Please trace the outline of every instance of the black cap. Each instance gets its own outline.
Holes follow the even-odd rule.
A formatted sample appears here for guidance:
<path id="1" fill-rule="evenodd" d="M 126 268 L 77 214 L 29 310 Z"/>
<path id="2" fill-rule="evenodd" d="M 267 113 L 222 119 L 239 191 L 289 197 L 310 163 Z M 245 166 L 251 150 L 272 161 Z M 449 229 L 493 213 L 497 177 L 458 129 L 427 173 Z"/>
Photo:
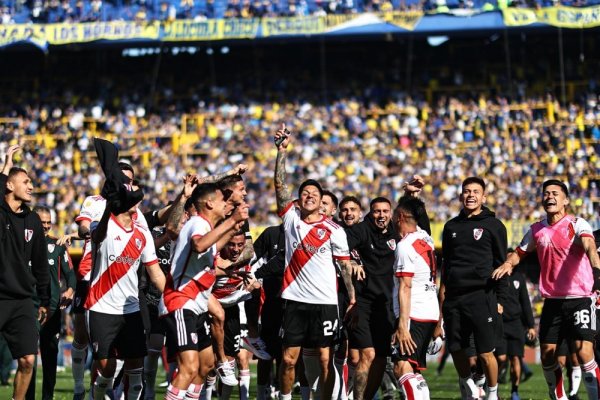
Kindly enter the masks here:
<path id="1" fill-rule="evenodd" d="M 300 195 L 303 190 L 306 186 L 313 186 L 317 187 L 321 197 L 323 196 L 323 190 L 319 182 L 313 179 L 308 179 L 303 182 L 300 186 L 298 190 L 298 197 L 300 197 Z"/>

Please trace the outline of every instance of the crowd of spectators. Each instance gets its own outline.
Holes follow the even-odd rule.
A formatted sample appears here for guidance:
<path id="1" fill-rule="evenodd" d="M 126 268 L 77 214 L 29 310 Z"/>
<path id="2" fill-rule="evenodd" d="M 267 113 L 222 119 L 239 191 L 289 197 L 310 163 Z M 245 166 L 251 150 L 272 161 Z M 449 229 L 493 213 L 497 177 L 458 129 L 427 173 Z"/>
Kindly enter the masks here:
<path id="1" fill-rule="evenodd" d="M 447 12 L 454 10 L 490 11 L 512 6 L 517 7 L 544 7 L 558 5 L 564 5 L 580 7 L 597 4 L 600 0 L 124 0 L 0 0 L 0 23 L 4 24 L 32 22 L 36 23 L 85 22 L 118 20 L 133 21 L 171 21 L 177 19 L 203 20 L 213 18 L 245 18 L 286 17 L 333 14 L 348 14 L 397 10 L 404 11 L 423 11 L 428 13 Z"/>
<path id="2" fill-rule="evenodd" d="M 401 95 L 383 104 L 347 97 L 324 104 L 315 101 L 239 102 L 205 103 L 199 100 L 187 115 L 174 107 L 155 114 L 132 97 L 110 107 L 100 102 L 80 107 L 71 97 L 64 104 L 28 106 L 17 111 L 0 107 L 0 154 L 16 140 L 25 144 L 24 156 L 37 188 L 37 202 L 44 203 L 57 210 L 60 228 L 68 231 L 85 195 L 99 193 L 103 178 L 93 154 L 92 138 L 97 135 L 118 142 L 123 158 L 133 163 L 146 192 L 144 208 L 157 207 L 174 198 L 181 179 L 187 171 L 205 175 L 224 171 L 241 162 L 249 164 L 250 168 L 245 177 L 253 225 L 277 224 L 272 177 L 275 150 L 271 139 L 275 128 L 284 121 L 296 138 L 288 162 L 289 173 L 295 184 L 308 177 L 319 179 L 324 187 L 339 195 L 357 195 L 366 207 L 371 196 L 382 195 L 395 199 L 401 194 L 401 184 L 416 173 L 427 180 L 423 195 L 433 221 L 445 221 L 457 213 L 460 183 L 467 175 L 483 176 L 489 184 L 488 205 L 504 220 L 534 220 L 542 217 L 539 186 L 543 179 L 554 176 L 567 180 L 571 190 L 573 211 L 598 226 L 598 203 L 600 199 L 600 103 L 597 95 L 589 95 L 586 101 L 561 107 L 553 97 L 533 98 L 514 104 L 503 97 L 480 98 L 471 100 L 443 97 L 430 104 Z"/>

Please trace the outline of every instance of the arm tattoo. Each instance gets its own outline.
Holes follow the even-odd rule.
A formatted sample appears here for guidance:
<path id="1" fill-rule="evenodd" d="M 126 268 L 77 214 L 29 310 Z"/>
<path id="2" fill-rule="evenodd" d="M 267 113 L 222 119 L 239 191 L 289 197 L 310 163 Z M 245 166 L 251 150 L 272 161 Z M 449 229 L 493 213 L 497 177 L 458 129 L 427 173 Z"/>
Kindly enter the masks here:
<path id="1" fill-rule="evenodd" d="M 232 174 L 228 171 L 223 173 L 207 176 L 209 177 L 204 177 L 200 179 L 202 184 L 203 183 L 215 183 L 228 176 Z"/>
<path id="2" fill-rule="evenodd" d="M 184 212 L 185 201 L 182 196 L 181 196 L 175 206 L 171 210 L 167 223 L 167 227 L 174 232 L 179 233 L 179 228 L 181 219 Z"/>
<path id="3" fill-rule="evenodd" d="M 350 300 L 356 301 L 354 288 L 352 280 L 352 268 L 350 260 L 339 260 L 338 263 L 340 267 L 342 277 L 348 293 Z"/>
<path id="4" fill-rule="evenodd" d="M 278 151 L 276 161 L 274 180 L 275 187 L 276 193 L 277 205 L 278 213 L 284 210 L 286 206 L 290 203 L 291 199 L 291 195 L 288 187 L 286 183 L 286 165 L 287 151 Z"/>

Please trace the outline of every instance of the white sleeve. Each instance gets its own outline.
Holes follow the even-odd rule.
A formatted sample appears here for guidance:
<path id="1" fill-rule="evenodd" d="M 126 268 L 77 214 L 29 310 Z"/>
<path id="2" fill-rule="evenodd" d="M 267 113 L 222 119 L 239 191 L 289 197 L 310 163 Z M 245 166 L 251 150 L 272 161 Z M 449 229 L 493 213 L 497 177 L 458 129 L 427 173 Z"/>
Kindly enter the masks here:
<path id="1" fill-rule="evenodd" d="M 337 260 L 350 260 L 350 254 L 346 234 L 343 228 L 339 227 L 341 228 L 334 229 L 330 238 L 331 242 L 333 258 Z"/>
<path id="2" fill-rule="evenodd" d="M 574 222 L 575 233 L 577 237 L 589 237 L 594 238 L 592 226 L 584 219 L 582 218 L 576 218 Z"/>
<path id="3" fill-rule="evenodd" d="M 405 246 L 398 244 L 395 251 L 395 273 L 396 277 L 400 277 L 407 276 L 407 277 L 414 276 L 415 271 L 415 267 L 414 260 L 411 259 L 408 250 Z"/>
<path id="4" fill-rule="evenodd" d="M 282 212 L 278 213 L 283 220 L 284 228 L 285 230 L 289 229 L 293 229 L 293 226 L 297 223 L 300 218 L 298 209 L 293 201 L 291 201 Z"/>
<path id="5" fill-rule="evenodd" d="M 148 230 L 141 230 L 145 236 L 146 242 L 143 250 L 141 256 L 141 260 L 144 265 L 148 265 L 153 263 L 157 261 L 157 257 L 154 243 L 154 239 Z"/>
<path id="6" fill-rule="evenodd" d="M 96 222 L 100 220 L 104 212 L 105 207 L 106 203 L 103 199 L 99 199 L 98 196 L 88 196 L 84 201 L 81 208 L 79 216 L 76 218 L 76 222 L 87 220 L 92 222 Z"/>
<path id="7" fill-rule="evenodd" d="M 533 237 L 533 233 L 531 227 L 530 227 L 526 234 L 525 234 L 516 250 L 519 254 L 523 254 L 530 253 L 534 251 L 536 247 L 535 242 Z"/>

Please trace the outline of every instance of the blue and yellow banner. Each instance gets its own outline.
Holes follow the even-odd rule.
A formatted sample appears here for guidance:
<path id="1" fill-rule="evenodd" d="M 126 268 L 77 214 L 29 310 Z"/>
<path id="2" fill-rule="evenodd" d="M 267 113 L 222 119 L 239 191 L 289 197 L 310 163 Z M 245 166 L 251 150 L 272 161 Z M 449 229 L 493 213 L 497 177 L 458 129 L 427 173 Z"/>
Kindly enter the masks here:
<path id="1" fill-rule="evenodd" d="M 591 28 L 600 26 L 600 6 L 594 6 L 581 8 L 557 6 L 538 9 L 507 8 L 503 10 L 503 17 L 505 25 L 510 26 L 522 26 L 536 23 L 540 23 L 563 28 Z"/>
<path id="2" fill-rule="evenodd" d="M 337 34 L 368 33 L 375 27 L 392 33 L 405 30 L 413 30 L 423 15 L 419 12 L 407 12 L 394 11 L 390 12 L 343 15 L 309 16 L 282 18 L 244 19 L 210 19 L 202 21 L 188 20 L 179 20 L 168 22 L 153 21 L 149 22 L 119 21 L 83 23 L 39 24 L 22 24 L 0 25 L 0 47 L 16 43 L 32 43 L 42 47 L 50 45 L 61 45 L 99 41 L 141 41 L 150 42 L 155 41 L 176 42 L 230 40 L 235 39 L 251 39 L 277 37 Z"/>

